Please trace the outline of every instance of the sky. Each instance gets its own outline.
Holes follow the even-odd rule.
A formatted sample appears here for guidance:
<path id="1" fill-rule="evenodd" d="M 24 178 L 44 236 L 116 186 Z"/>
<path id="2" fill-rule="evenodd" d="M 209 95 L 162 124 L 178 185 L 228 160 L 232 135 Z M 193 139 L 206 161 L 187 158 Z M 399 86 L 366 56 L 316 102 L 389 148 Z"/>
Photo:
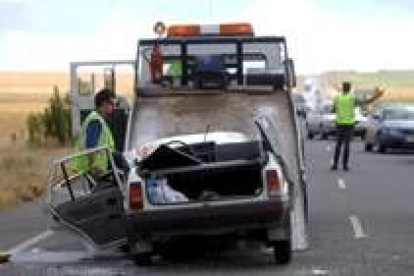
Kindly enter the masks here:
<path id="1" fill-rule="evenodd" d="M 302 74 L 315 74 L 333 70 L 350 70 L 365 71 L 414 69 L 414 1 L 410 0 L 222 0 L 72 0 L 0 0 L 0 70 L 20 70 L 63 71 L 68 70 L 70 61 L 121 59 L 134 59 L 136 46 L 138 39 L 155 37 L 152 31 L 154 22 L 163 21 L 166 25 L 186 23 L 215 24 L 226 22 L 249 22 L 253 25 L 256 35 L 273 35 L 286 37 L 291 57 L 295 60 L 296 71 Z"/>

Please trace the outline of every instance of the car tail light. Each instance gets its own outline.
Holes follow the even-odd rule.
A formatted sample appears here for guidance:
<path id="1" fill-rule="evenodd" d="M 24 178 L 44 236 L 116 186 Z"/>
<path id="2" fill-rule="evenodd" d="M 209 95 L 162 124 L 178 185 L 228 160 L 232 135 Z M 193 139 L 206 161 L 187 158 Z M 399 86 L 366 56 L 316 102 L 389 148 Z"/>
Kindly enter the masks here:
<path id="1" fill-rule="evenodd" d="M 129 200 L 130 208 L 133 210 L 139 210 L 143 209 L 143 194 L 142 185 L 139 183 L 132 183 L 130 184 L 129 193 Z"/>
<path id="2" fill-rule="evenodd" d="M 277 170 L 267 170 L 266 173 L 266 182 L 268 194 L 270 196 L 276 196 L 281 194 L 281 183 L 278 172 Z"/>

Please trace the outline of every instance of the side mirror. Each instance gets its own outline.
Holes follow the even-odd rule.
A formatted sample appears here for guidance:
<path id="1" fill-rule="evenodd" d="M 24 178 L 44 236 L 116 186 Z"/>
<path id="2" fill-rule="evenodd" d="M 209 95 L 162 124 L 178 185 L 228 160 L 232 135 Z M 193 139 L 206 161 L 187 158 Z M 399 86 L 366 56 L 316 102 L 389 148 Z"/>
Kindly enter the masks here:
<path id="1" fill-rule="evenodd" d="M 292 88 L 297 86 L 295 85 L 297 85 L 295 72 L 294 63 L 292 59 L 288 59 L 285 61 L 286 73 L 286 77 L 288 86 Z"/>

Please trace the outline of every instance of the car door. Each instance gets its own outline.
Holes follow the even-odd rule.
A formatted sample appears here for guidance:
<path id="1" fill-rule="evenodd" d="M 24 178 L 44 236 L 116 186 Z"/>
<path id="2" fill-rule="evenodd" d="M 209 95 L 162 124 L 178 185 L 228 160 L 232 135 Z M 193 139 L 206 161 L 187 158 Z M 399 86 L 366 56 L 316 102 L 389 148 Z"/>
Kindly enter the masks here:
<path id="1" fill-rule="evenodd" d="M 124 196 L 120 184 L 119 178 L 109 171 L 104 178 L 97 181 L 90 175 L 86 174 L 71 175 L 64 164 L 60 160 L 52 162 L 50 170 L 47 201 L 50 211 L 58 224 L 77 233 L 88 242 L 98 249 L 103 249 L 118 245 L 125 244 L 127 240 L 126 222 L 123 201 Z"/>

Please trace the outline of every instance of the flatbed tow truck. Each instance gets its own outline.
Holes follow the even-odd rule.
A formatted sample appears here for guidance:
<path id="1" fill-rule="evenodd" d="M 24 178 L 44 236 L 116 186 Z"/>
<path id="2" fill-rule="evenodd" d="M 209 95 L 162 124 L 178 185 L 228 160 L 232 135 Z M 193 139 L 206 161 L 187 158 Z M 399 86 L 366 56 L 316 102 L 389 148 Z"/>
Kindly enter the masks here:
<path id="1" fill-rule="evenodd" d="M 110 171 L 102 178 L 97 180 L 87 173 L 80 175 L 72 174 L 66 165 L 75 155 L 54 160 L 50 169 L 47 205 L 57 223 L 72 231 L 99 250 L 128 245 L 130 253 L 140 265 L 149 264 L 155 254 L 163 255 L 168 244 L 178 239 L 197 237 L 216 239 L 226 236 L 236 240 L 256 240 L 274 249 L 275 262 L 286 264 L 291 261 L 293 250 L 308 248 L 307 223 L 307 189 L 303 140 L 291 95 L 295 82 L 293 62 L 289 57 L 285 37 L 256 37 L 250 23 L 213 25 L 177 25 L 166 28 L 167 36 L 153 39 L 139 39 L 136 58 L 132 61 L 103 61 L 73 63 L 71 67 L 73 131 L 77 131 L 86 113 L 93 108 L 93 88 L 87 93 L 81 93 L 76 70 L 83 66 L 104 66 L 112 68 L 104 84 L 114 85 L 114 68 L 118 65 L 131 66 L 134 77 L 134 96 L 131 106 L 121 112 L 129 115 L 124 131 L 121 135 L 114 129 L 115 135 L 131 168 L 129 175 L 121 175 L 112 161 Z M 88 154 L 105 149 L 92 149 L 80 154 Z"/>

